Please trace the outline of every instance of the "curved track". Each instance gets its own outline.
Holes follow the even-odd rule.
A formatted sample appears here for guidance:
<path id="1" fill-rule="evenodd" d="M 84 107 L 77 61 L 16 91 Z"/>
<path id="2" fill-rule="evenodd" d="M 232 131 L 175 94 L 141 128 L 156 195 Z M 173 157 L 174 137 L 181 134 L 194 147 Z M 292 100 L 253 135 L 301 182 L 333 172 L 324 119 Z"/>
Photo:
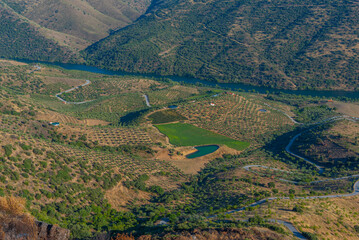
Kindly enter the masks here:
<path id="1" fill-rule="evenodd" d="M 61 101 L 66 104 L 76 104 L 74 105 L 82 104 L 90 102 L 94 101 L 93 100 L 78 102 L 69 102 L 60 97 L 63 93 L 67 93 L 75 90 L 85 86 L 91 84 L 91 81 L 89 80 L 85 80 L 87 81 L 83 84 L 79 86 L 74 87 L 70 89 L 64 91 L 56 94 L 55 97 Z"/>
<path id="2" fill-rule="evenodd" d="M 323 166 L 318 165 L 312 161 L 306 158 L 294 153 L 290 150 L 292 146 L 296 139 L 304 133 L 316 127 L 325 123 L 336 121 L 344 119 L 355 122 L 359 120 L 358 118 L 347 116 L 334 116 L 321 121 L 305 125 L 309 127 L 307 128 L 291 138 L 288 144 L 285 149 L 288 153 L 309 163 L 315 166 L 318 170 L 319 174 L 323 173 L 325 169 Z M 294 197 L 294 199 L 315 199 L 336 198 L 347 197 L 359 195 L 359 178 L 354 184 L 352 193 L 318 196 L 298 197 Z M 242 211 L 250 207 L 258 206 L 270 201 L 278 199 L 292 199 L 288 197 L 269 197 L 253 203 L 247 206 L 229 211 L 225 213 L 226 215 Z M 295 227 L 292 223 L 281 220 L 270 219 L 267 221 L 273 222 L 277 222 L 282 224 L 288 228 L 293 234 L 295 236 L 300 239 L 306 239 Z M 314 183 L 330 181 L 346 179 L 352 178 L 359 177 L 359 174 L 343 177 L 309 182 Z M 268 169 L 272 169 L 277 171 L 288 172 L 288 171 L 278 169 L 266 166 L 260 165 L 247 165 L 247 166 L 242 167 L 248 171 L 253 167 L 260 167 Z M 296 124 L 301 124 L 284 112 L 276 108 L 271 107 L 270 105 L 266 104 L 268 106 L 276 110 L 281 112 L 289 118 Z M 298 182 L 282 179 L 279 180 L 289 182 L 294 184 L 298 184 Z M 218 215 L 213 215 L 208 218 L 213 218 Z"/>
<path id="3" fill-rule="evenodd" d="M 149 99 L 148 95 L 144 94 L 143 96 L 145 99 L 146 105 L 149 107 L 151 107 L 149 100 Z"/>

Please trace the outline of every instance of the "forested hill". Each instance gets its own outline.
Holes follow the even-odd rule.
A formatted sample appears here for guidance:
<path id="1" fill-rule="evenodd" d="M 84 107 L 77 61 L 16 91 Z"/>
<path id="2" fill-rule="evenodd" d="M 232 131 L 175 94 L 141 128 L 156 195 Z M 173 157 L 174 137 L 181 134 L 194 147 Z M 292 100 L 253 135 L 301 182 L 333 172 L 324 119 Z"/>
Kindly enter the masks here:
<path id="1" fill-rule="evenodd" d="M 59 45 L 54 41 L 46 38 L 40 34 L 32 24 L 22 19 L 10 9 L 6 8 L 0 3 L 0 57 L 24 59 L 48 61 L 68 61 L 74 56 L 68 49 Z"/>
<path id="2" fill-rule="evenodd" d="M 146 15 L 131 25 L 87 48 L 84 52 L 89 64 L 116 69 L 171 75 L 192 76 L 225 82 L 240 82 L 284 88 L 314 88 L 353 89 L 359 87 L 359 6 L 356 1 L 340 0 L 278 0 L 274 1 L 252 0 L 155 0 Z"/>

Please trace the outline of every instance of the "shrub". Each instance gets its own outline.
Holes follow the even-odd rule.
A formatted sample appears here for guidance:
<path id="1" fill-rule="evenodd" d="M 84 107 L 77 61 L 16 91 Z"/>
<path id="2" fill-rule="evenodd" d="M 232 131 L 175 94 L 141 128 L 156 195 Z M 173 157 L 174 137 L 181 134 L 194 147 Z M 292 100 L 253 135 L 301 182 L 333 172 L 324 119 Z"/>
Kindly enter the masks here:
<path id="1" fill-rule="evenodd" d="M 293 211 L 300 213 L 303 213 L 304 211 L 304 207 L 302 205 L 298 205 L 298 204 L 294 206 Z"/>
<path id="2" fill-rule="evenodd" d="M 8 157 L 10 157 L 12 153 L 13 149 L 12 145 L 10 144 L 6 144 L 8 145 L 3 146 L 4 152 L 5 150 L 5 155 Z"/>
<path id="3" fill-rule="evenodd" d="M 308 239 L 309 240 L 318 240 L 318 238 L 315 234 L 308 232 L 302 232 L 302 235 Z"/>

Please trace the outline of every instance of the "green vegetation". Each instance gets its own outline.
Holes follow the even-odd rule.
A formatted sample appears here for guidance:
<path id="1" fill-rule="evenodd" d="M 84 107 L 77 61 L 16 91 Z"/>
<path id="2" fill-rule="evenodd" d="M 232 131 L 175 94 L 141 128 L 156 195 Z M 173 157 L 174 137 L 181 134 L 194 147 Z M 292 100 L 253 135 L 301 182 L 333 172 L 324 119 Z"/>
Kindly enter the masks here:
<path id="1" fill-rule="evenodd" d="M 290 2 L 282 0 L 272 1 L 216 0 L 212 1 L 184 1 L 179 4 L 174 0 L 153 2 L 147 14 L 133 24 L 94 44 L 85 50 L 86 59 L 89 64 L 107 68 L 124 70 L 134 72 L 147 72 L 168 75 L 192 76 L 215 81 L 242 82 L 279 88 L 323 89 L 338 88 L 354 90 L 359 87 L 357 79 L 359 66 L 359 56 L 356 48 L 359 17 L 357 6 L 350 1 L 342 0 L 337 1 L 327 0 L 295 0 Z"/>
<path id="2" fill-rule="evenodd" d="M 13 12 L 2 6 L 2 2 L 0 0 L 0 36 L 1 40 L 0 45 L 0 57 L 35 60 L 50 61 L 67 61 L 72 58 L 71 52 L 66 48 L 61 46 L 54 41 L 46 38 L 39 33 L 34 26 L 20 18 Z"/>
<path id="3" fill-rule="evenodd" d="M 312 123 L 318 121 L 323 120 L 326 118 L 337 115 L 332 108 L 329 107 L 324 105 L 319 105 L 321 106 L 307 106 L 294 111 L 297 117 L 296 118 L 299 122 L 304 123 Z"/>
<path id="4" fill-rule="evenodd" d="M 355 129 L 356 124 L 352 123 L 350 124 L 344 120 L 339 122 L 329 123 L 310 130 L 302 134 L 295 142 L 292 149 L 299 154 L 306 157 L 327 168 L 326 173 L 329 176 L 349 175 L 350 173 L 354 173 L 359 170 L 359 144 L 356 135 L 349 134 L 344 132 L 338 132 L 334 130 L 336 126 L 342 126 L 349 129 Z"/>
<path id="5" fill-rule="evenodd" d="M 223 144 L 231 148 L 241 151 L 248 147 L 250 144 L 246 142 L 243 142 L 232 139 L 225 136 L 214 133 L 204 129 L 199 128 L 189 124 L 178 123 L 169 124 L 157 125 L 156 126 L 161 132 L 169 137 L 171 143 L 175 145 L 182 146 L 191 146 L 211 144 Z"/>
<path id="6" fill-rule="evenodd" d="M 178 121 L 187 120 L 187 118 L 178 113 L 176 110 L 167 110 L 163 111 L 159 111 L 152 114 L 147 117 L 152 120 L 152 124 L 160 124 L 173 122 Z"/>
<path id="7" fill-rule="evenodd" d="M 326 107 L 321 99 L 302 96 L 264 95 L 253 93 L 231 92 L 199 86 L 180 85 L 163 79 L 143 78 L 132 76 L 107 76 L 44 66 L 40 71 L 29 73 L 34 67 L 30 65 L 13 66 L 14 62 L 0 61 L 0 196 L 6 195 L 19 196 L 26 199 L 29 211 L 38 219 L 70 229 L 73 238 L 86 239 L 100 232 L 115 231 L 125 234 L 169 234 L 183 231 L 234 228 L 239 231 L 257 226 L 261 227 L 261 237 L 265 227 L 283 235 L 289 232 L 275 223 L 269 223 L 266 219 L 279 219 L 293 222 L 297 228 L 305 232 L 313 232 L 317 227 L 300 219 L 309 214 L 323 215 L 323 227 L 328 215 L 347 230 L 341 233 L 348 237 L 356 231 L 356 227 L 344 227 L 359 225 L 356 217 L 355 204 L 350 198 L 336 200 L 354 204 L 341 214 L 337 213 L 337 207 L 329 206 L 321 199 L 309 200 L 320 205 L 325 212 L 314 209 L 292 198 L 351 192 L 356 178 L 326 181 L 328 177 L 358 174 L 358 124 L 351 121 L 342 121 L 314 127 L 310 123 L 338 114 L 335 108 Z M 187 149 L 177 146 L 223 145 L 242 151 L 237 155 L 232 155 L 233 151 L 223 148 L 203 161 L 186 159 Z M 276 211 L 277 203 L 284 200 L 273 201 L 229 215 L 223 213 L 246 206 L 269 197 L 290 197 L 289 204 L 285 204 L 286 212 L 290 217 L 280 218 Z M 85 79 L 91 79 L 91 84 L 63 95 L 68 101 L 96 100 L 82 105 L 63 104 L 53 97 L 55 93 L 83 83 Z M 292 137 L 303 132 L 290 149 L 327 167 L 322 175 L 314 166 L 283 151 Z M 186 123 L 156 124 L 157 129 L 142 118 L 147 114 L 154 123 L 181 121 Z M 295 124 L 283 112 L 309 124 Z M 146 108 L 143 93 L 148 95 L 152 108 Z M 162 110 L 172 104 L 180 106 L 175 110 Z M 158 221 L 168 219 L 167 226 L 159 226 Z M 51 126 L 50 122 L 61 122 L 59 127 Z M 168 136 L 173 145 L 169 145 L 164 134 Z M 343 216 L 350 216 L 350 223 L 346 222 Z M 316 233 L 319 239 L 323 236 L 320 232 Z M 243 167 L 249 165 L 255 166 L 248 169 Z"/>
<path id="8" fill-rule="evenodd" d="M 236 93 L 235 96 L 223 93 L 216 97 L 204 97 L 195 101 L 196 102 L 190 101 L 182 105 L 177 111 L 184 116 L 188 118 L 189 123 L 190 123 L 205 129 L 212 130 L 223 135 L 242 141 L 249 141 L 255 144 L 262 144 L 268 142 L 276 136 L 288 131 L 291 127 L 292 124 L 288 118 L 278 111 L 273 111 L 268 108 L 260 98 L 254 98 L 248 94 L 240 93 Z M 270 110 L 265 113 L 260 112 L 259 110 L 264 108 Z"/>

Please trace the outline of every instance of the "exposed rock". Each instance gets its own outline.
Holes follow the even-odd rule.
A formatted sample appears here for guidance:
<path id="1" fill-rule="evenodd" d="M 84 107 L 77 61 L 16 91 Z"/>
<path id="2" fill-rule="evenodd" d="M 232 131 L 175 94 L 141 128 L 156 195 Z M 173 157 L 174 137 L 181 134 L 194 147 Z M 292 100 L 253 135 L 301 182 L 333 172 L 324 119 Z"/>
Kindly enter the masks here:
<path id="1" fill-rule="evenodd" d="M 42 222 L 35 221 L 38 228 L 38 239 L 41 240 L 68 240 L 70 236 L 70 232 L 68 229 L 60 228 L 60 227 L 56 225 L 52 225 Z"/>

